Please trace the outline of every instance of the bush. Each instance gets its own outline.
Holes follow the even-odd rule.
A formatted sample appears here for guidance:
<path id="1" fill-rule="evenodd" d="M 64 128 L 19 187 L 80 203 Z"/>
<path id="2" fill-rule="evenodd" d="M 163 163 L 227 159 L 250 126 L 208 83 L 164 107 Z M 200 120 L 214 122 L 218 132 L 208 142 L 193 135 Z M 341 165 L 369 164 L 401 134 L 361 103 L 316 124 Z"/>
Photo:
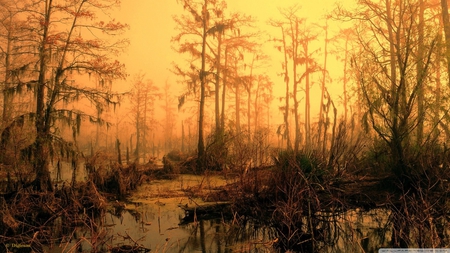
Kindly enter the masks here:
<path id="1" fill-rule="evenodd" d="M 307 178 L 315 182 L 319 182 L 323 181 L 323 177 L 327 174 L 327 170 L 325 168 L 326 163 L 321 161 L 313 152 L 308 152 L 300 151 L 296 153 L 292 151 L 288 151 L 282 150 L 277 155 L 273 157 L 273 160 L 278 172 L 282 178 L 294 176 L 295 177 L 302 174 Z"/>

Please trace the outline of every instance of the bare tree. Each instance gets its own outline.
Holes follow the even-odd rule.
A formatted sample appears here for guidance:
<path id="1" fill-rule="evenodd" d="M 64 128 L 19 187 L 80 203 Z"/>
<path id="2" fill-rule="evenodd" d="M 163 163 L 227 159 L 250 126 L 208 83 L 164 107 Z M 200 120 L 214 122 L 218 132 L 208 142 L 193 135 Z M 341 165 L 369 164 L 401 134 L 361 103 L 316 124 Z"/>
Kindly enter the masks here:
<path id="1" fill-rule="evenodd" d="M 237 53 L 242 56 L 244 52 L 251 52 L 256 45 L 256 43 L 251 41 L 252 39 L 257 37 L 258 33 L 245 33 L 240 31 L 246 28 L 250 28 L 253 21 L 252 17 L 237 13 L 231 13 L 225 17 L 225 14 L 221 14 L 222 18 L 208 31 L 211 33 L 216 34 L 217 42 L 217 53 L 212 50 L 214 57 L 213 61 L 216 63 L 215 84 L 215 110 L 216 132 L 219 133 L 223 131 L 225 126 L 224 124 L 226 95 L 226 86 L 231 84 L 226 82 L 230 80 L 227 75 L 233 72 L 232 67 L 229 63 L 228 59 L 230 54 Z M 222 98 L 222 112 L 220 112 L 220 98 Z M 240 62 L 244 61 L 243 57 L 237 57 Z M 222 87 L 222 92 L 221 97 L 219 90 L 221 83 Z M 225 57 L 223 66 L 222 64 L 222 60 Z M 224 53 L 223 51 L 222 47 L 225 47 Z M 225 8 L 221 7 L 222 12 Z M 223 57 L 220 55 L 223 53 Z"/>
<path id="2" fill-rule="evenodd" d="M 208 81 L 208 76 L 212 73 L 207 70 L 207 41 L 208 31 L 210 27 L 210 17 L 211 19 L 209 4 L 212 5 L 210 0 L 197 1 L 191 0 L 183 0 L 182 3 L 184 8 L 190 15 L 183 15 L 180 17 L 174 17 L 177 27 L 181 32 L 171 40 L 180 44 L 178 51 L 180 53 L 189 53 L 193 59 L 191 63 L 191 73 L 184 72 L 180 67 L 176 66 L 176 73 L 180 75 L 187 76 L 192 80 L 187 81 L 192 84 L 190 88 L 194 89 L 194 94 L 197 88 L 197 82 L 200 82 L 199 109 L 198 132 L 198 145 L 197 149 L 198 155 L 198 165 L 199 169 L 203 169 L 205 165 L 204 121 L 205 113 L 206 90 Z M 188 41 L 180 42 L 183 37 L 190 37 L 193 41 Z M 198 59 L 200 62 L 200 66 L 198 69 L 194 64 Z"/>
<path id="3" fill-rule="evenodd" d="M 317 50 L 310 50 L 310 43 L 316 40 L 318 36 L 306 23 L 306 20 L 301 18 L 297 15 L 299 8 L 298 6 L 294 6 L 280 12 L 286 22 L 271 22 L 276 26 L 282 28 L 282 38 L 281 40 L 285 59 L 282 66 L 284 70 L 284 80 L 286 84 L 286 91 L 285 125 L 289 133 L 289 124 L 288 116 L 289 112 L 289 97 L 291 93 L 294 104 L 293 109 L 295 129 L 294 150 L 296 153 L 299 149 L 301 140 L 299 107 L 300 105 L 300 100 L 297 93 L 301 90 L 299 86 L 304 81 L 303 91 L 305 95 L 304 118 L 304 127 L 305 147 L 311 147 L 311 113 L 310 90 L 311 86 L 310 79 L 310 74 L 317 72 L 319 68 L 317 63 L 313 57 Z M 292 93 L 289 92 L 289 85 L 290 79 L 292 79 L 293 87 Z M 288 68 L 292 69 L 292 78 L 288 73 Z M 299 66 L 304 66 L 304 71 L 300 70 Z M 280 52 L 282 47 L 278 47 Z M 289 68 L 289 59 L 291 66 Z"/>
<path id="4" fill-rule="evenodd" d="M 329 102 L 331 100 L 330 96 L 326 94 L 327 90 L 326 86 L 327 80 L 328 70 L 327 72 L 328 49 L 329 40 L 328 31 L 329 27 L 328 26 L 328 17 L 325 21 L 325 25 L 323 28 L 325 32 L 324 55 L 324 61 L 322 69 L 321 95 L 320 100 L 319 107 L 319 111 L 318 134 L 318 142 L 320 146 L 322 130 L 324 130 L 324 138 L 322 144 L 322 153 L 325 154 L 326 146 L 326 136 L 328 119 L 324 115 L 324 108 L 327 108 L 327 104 L 324 103 L 325 96 L 327 96 Z M 344 92 L 345 95 L 345 89 Z"/>
<path id="5" fill-rule="evenodd" d="M 420 72 L 409 71 L 416 63 L 413 55 L 417 50 L 419 43 L 416 35 L 417 27 L 415 19 L 418 15 L 419 6 L 407 1 L 400 1 L 393 5 L 387 0 L 382 4 L 378 4 L 368 1 L 364 1 L 365 11 L 346 14 L 361 21 L 357 27 L 358 41 L 362 46 L 363 52 L 359 62 L 353 62 L 353 67 L 358 70 L 358 76 L 366 108 L 366 112 L 363 119 L 370 124 L 372 129 L 385 141 L 390 150 L 392 161 L 392 170 L 400 178 L 407 179 L 404 175 L 411 173 L 408 169 L 411 139 L 413 130 L 417 127 L 420 115 L 415 112 L 416 104 L 421 88 L 430 74 L 430 68 L 433 51 L 436 43 L 435 34 L 424 35 L 423 48 L 423 65 Z"/>
<path id="6" fill-rule="evenodd" d="M 339 31 L 339 33 L 334 40 L 336 48 L 336 56 L 343 64 L 343 76 L 342 80 L 343 84 L 343 88 L 342 101 L 344 109 L 344 121 L 347 122 L 348 120 L 349 108 L 350 104 L 349 103 L 350 97 L 349 93 L 350 93 L 349 85 L 349 81 L 350 77 L 349 73 L 351 70 L 349 66 L 351 56 L 351 52 L 352 48 L 351 43 L 355 38 L 355 34 L 352 28 L 347 28 Z M 343 51 L 344 53 L 343 57 L 338 53 Z M 344 45 L 345 46 L 341 47 L 342 40 Z"/>
<path id="7" fill-rule="evenodd" d="M 2 86 L 3 96 L 3 106 L 2 121 L 5 126 L 9 124 L 12 117 L 13 97 L 16 85 L 17 79 L 27 71 L 27 65 L 31 62 L 21 59 L 25 55 L 29 56 L 30 53 L 27 49 L 25 52 L 26 43 L 23 43 L 25 34 L 23 32 L 26 28 L 26 22 L 18 17 L 26 5 L 24 1 L 13 2 L 7 1 L 1 1 L 0 6 L 1 10 L 0 25 L 1 30 L 0 35 L 1 40 L 0 51 L 3 59 L 2 64 L 3 88 Z"/>
<path id="8" fill-rule="evenodd" d="M 151 80 L 145 78 L 145 74 L 140 73 L 135 75 L 133 82 L 133 88 L 131 94 L 132 113 L 134 117 L 134 121 L 136 133 L 136 144 L 134 153 L 136 162 L 139 162 L 140 158 L 146 158 L 146 152 L 148 152 L 148 143 L 151 143 L 148 137 L 155 128 L 156 123 L 154 119 L 155 100 L 160 97 L 159 88 L 153 84 Z"/>
<path id="9" fill-rule="evenodd" d="M 424 70 L 423 61 L 424 63 L 424 29 L 425 23 L 424 18 L 425 4 L 423 0 L 418 0 L 418 12 L 417 14 L 418 18 L 417 31 L 418 35 L 417 56 L 417 64 L 416 68 L 417 72 L 416 77 L 419 84 L 417 94 L 417 99 L 418 115 L 416 143 L 417 147 L 421 145 L 423 140 L 424 127 L 425 111 L 425 91 L 426 86 L 424 85 L 427 83 L 419 79 L 423 78 L 422 74 Z"/>
<path id="10" fill-rule="evenodd" d="M 214 94 L 215 98 L 214 103 L 215 127 L 216 133 L 222 132 L 224 125 L 225 92 L 228 78 L 230 73 L 229 54 L 237 47 L 246 47 L 238 44 L 243 41 L 245 36 L 240 34 L 239 26 L 246 25 L 252 20 L 245 15 L 235 14 L 225 15 L 226 3 L 223 1 L 216 1 L 206 0 L 202 1 L 184 0 L 182 3 L 188 15 L 183 15 L 174 18 L 180 33 L 171 40 L 178 44 L 177 52 L 188 54 L 190 58 L 188 62 L 189 69 L 175 65 L 175 73 L 184 77 L 188 86 L 188 91 L 180 97 L 180 104 L 183 104 L 187 97 L 192 94 L 198 99 L 199 107 L 198 113 L 199 117 L 198 132 L 198 164 L 199 168 L 204 168 L 205 164 L 204 124 L 205 112 L 205 104 L 207 95 Z M 222 118 L 220 114 L 220 87 L 221 83 L 223 87 L 222 92 Z M 214 89 L 209 86 L 210 82 L 214 84 Z M 197 94 L 198 89 L 201 91 Z"/>
<path id="11" fill-rule="evenodd" d="M 290 81 L 288 65 L 289 63 L 288 59 L 288 55 L 286 39 L 286 32 L 283 26 L 283 22 L 279 21 L 275 22 L 276 21 L 271 21 L 272 25 L 281 29 L 282 36 L 281 40 L 273 38 L 275 42 L 281 42 L 283 46 L 277 46 L 279 52 L 283 52 L 284 57 L 284 61 L 282 64 L 282 70 L 283 70 L 282 74 L 285 84 L 286 90 L 284 100 L 285 98 L 285 105 L 279 108 L 283 111 L 284 119 L 284 124 L 278 128 L 277 133 L 281 135 L 282 137 L 286 139 L 286 149 L 291 151 L 292 147 L 290 136 L 290 125 L 289 121 L 290 103 Z"/>
<path id="12" fill-rule="evenodd" d="M 448 83 L 450 83 L 450 21 L 448 7 L 448 2 L 445 0 L 441 0 L 441 10 L 442 20 L 444 28 L 445 39 L 446 51 L 445 55 L 446 57 L 447 63 Z"/>
<path id="13" fill-rule="evenodd" d="M 161 106 L 165 113 L 165 119 L 163 127 L 164 129 L 164 141 L 165 151 L 168 151 L 173 148 L 174 142 L 174 133 L 176 121 L 174 103 L 175 105 L 175 98 L 171 92 L 170 93 L 172 86 L 167 80 L 163 88 L 163 93 L 162 95 L 164 100 L 163 103 L 165 103 Z"/>
<path id="14" fill-rule="evenodd" d="M 32 64 L 35 78 L 26 83 L 35 93 L 35 111 L 28 114 L 34 121 L 36 136 L 34 143 L 27 151 L 32 159 L 36 176 L 34 182 L 36 190 L 52 190 L 52 185 L 50 181 L 49 162 L 57 148 L 68 149 L 73 149 L 73 144 L 59 135 L 57 125 L 58 121 L 72 127 L 74 139 L 80 131 L 81 123 L 85 118 L 95 123 L 104 123 L 100 116 L 102 111 L 109 105 L 118 105 L 121 94 L 111 92 L 112 80 L 125 77 L 124 66 L 110 58 L 122 50 L 127 44 L 127 40 L 119 39 L 110 41 L 102 38 L 111 38 L 122 33 L 128 26 L 112 20 L 106 22 L 98 20 L 106 17 L 98 17 L 95 10 L 105 13 L 117 4 L 114 0 L 83 0 L 66 2 L 54 0 L 39 0 L 24 8 L 22 17 L 26 20 L 29 28 L 27 37 L 35 50 Z M 82 109 L 68 109 L 66 105 L 76 106 L 75 101 L 88 101 L 96 109 L 97 113 L 90 114 Z M 96 78 L 90 82 L 85 80 L 91 77 Z M 93 81 L 98 82 L 93 85 Z"/>

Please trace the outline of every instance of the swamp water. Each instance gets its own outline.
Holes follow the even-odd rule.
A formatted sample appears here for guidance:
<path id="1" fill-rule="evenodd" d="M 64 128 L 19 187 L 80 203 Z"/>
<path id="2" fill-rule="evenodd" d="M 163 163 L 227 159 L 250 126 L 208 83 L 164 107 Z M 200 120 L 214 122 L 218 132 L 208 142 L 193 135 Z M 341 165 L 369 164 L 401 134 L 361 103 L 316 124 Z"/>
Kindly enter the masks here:
<path id="1" fill-rule="evenodd" d="M 58 252 L 95 252 L 107 252 L 124 245 L 139 245 L 154 252 L 278 252 L 274 246 L 280 237 L 273 228 L 261 225 L 257 222 L 245 219 L 236 215 L 227 217 L 184 223 L 185 211 L 182 207 L 190 207 L 201 206 L 206 204 L 194 195 L 200 193 L 204 196 L 217 190 L 219 186 L 234 182 L 219 176 L 205 176 L 181 175 L 177 178 L 172 180 L 155 180 L 141 186 L 128 200 L 126 204 L 115 203 L 116 208 L 109 210 L 99 223 L 101 224 L 95 235 L 88 231 L 77 230 L 69 242 L 47 248 L 46 252 L 54 253 Z M 391 236 L 388 221 L 389 213 L 381 208 L 367 212 L 355 210 L 349 211 L 336 217 L 330 226 L 330 221 L 322 221 L 327 224 L 329 238 L 320 247 L 320 252 L 377 252 L 380 247 L 388 247 Z"/>

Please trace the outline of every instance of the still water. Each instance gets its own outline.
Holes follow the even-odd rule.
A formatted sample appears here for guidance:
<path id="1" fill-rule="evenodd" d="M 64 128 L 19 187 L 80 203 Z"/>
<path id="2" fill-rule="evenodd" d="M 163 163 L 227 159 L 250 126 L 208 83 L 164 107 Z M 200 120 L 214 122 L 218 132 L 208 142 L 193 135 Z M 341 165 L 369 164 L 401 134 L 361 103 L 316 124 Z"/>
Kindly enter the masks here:
<path id="1" fill-rule="evenodd" d="M 182 175 L 173 180 L 156 180 L 142 186 L 131 196 L 125 204 L 111 203 L 117 207 L 110 210 L 102 217 L 101 226 L 94 234 L 79 229 L 71 241 L 47 248 L 48 252 L 109 252 L 112 248 L 124 245 L 140 245 L 155 252 L 277 252 L 275 245 L 280 238 L 272 227 L 261 225 L 261 221 L 256 221 L 242 217 L 235 214 L 230 217 L 207 220 L 199 220 L 186 224 L 182 224 L 182 220 L 185 216 L 185 211 L 181 207 L 191 207 L 200 206 L 205 204 L 199 196 L 205 196 L 217 190 L 219 186 L 229 183 L 236 179 L 227 179 L 217 176 L 205 176 Z M 367 212 L 352 210 L 335 216 L 331 222 L 324 219 L 328 229 L 327 236 L 330 237 L 317 247 L 322 252 L 378 252 L 379 248 L 389 246 L 391 228 L 388 221 L 389 212 L 383 209 L 375 209 Z"/>

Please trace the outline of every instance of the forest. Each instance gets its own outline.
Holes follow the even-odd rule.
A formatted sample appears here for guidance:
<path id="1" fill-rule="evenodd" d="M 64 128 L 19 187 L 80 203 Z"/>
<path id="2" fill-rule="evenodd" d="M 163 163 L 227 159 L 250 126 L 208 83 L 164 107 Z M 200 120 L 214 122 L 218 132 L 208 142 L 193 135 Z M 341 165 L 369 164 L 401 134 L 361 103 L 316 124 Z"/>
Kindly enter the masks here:
<path id="1" fill-rule="evenodd" d="M 176 82 L 158 83 L 144 70 L 131 74 L 119 58 L 132 45 L 125 35 L 133 27 L 113 17 L 121 3 L 117 0 L 0 0 L 0 252 L 189 252 L 185 250 L 156 249 L 127 234 L 108 235 L 105 220 L 110 216 L 122 217 L 129 205 L 145 205 L 132 199 L 161 182 L 180 183 L 183 192 L 169 197 L 191 201 L 177 207 L 186 215 L 174 229 L 190 226 L 204 237 L 203 222 L 214 220 L 229 234 L 252 225 L 254 239 L 243 252 L 333 252 L 342 245 L 341 235 L 349 233 L 356 252 L 376 252 L 381 248 L 450 248 L 449 210 L 450 151 L 445 141 L 450 137 L 450 21 L 447 0 L 358 0 L 351 4 L 336 3 L 330 12 L 313 22 L 306 15 L 301 2 L 273 10 L 273 16 L 261 21 L 250 15 L 229 9 L 226 0 L 176 0 L 183 12 L 173 16 L 175 34 L 168 45 L 175 54 L 170 70 Z M 374 213 L 387 222 L 379 229 L 380 243 L 359 230 L 341 228 L 342 220 L 353 222 L 348 216 L 351 212 Z M 198 187 L 184 188 L 186 175 L 201 178 Z M 215 179 L 226 180 L 225 184 L 205 190 L 206 182 Z M 203 240 L 202 252 L 237 252 L 231 248 L 207 250 Z M 127 239 L 127 245 L 114 243 L 118 238 Z M 162 206 L 164 197 L 158 196 L 154 202 Z M 153 187 L 146 194 L 157 194 Z M 268 29 L 259 29 L 262 21 Z"/>

